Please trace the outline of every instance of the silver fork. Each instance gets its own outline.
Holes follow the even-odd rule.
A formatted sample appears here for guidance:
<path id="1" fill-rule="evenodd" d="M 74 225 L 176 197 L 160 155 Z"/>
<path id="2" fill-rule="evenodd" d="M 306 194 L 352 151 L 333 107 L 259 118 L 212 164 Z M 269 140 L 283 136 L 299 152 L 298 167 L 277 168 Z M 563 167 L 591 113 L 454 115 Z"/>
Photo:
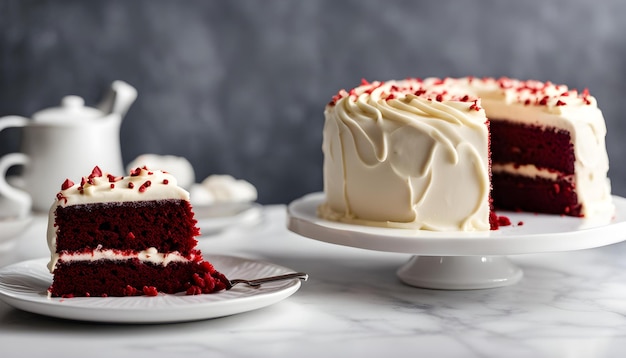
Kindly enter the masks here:
<path id="1" fill-rule="evenodd" d="M 247 285 L 251 287 L 258 288 L 264 283 L 284 280 L 288 280 L 292 279 L 297 278 L 303 281 L 308 281 L 308 274 L 301 272 L 297 272 L 295 273 L 291 273 L 280 275 L 260 278 L 248 280 L 244 279 L 237 279 L 229 280 L 231 286 L 226 289 L 230 289 L 236 285 L 242 283 Z"/>

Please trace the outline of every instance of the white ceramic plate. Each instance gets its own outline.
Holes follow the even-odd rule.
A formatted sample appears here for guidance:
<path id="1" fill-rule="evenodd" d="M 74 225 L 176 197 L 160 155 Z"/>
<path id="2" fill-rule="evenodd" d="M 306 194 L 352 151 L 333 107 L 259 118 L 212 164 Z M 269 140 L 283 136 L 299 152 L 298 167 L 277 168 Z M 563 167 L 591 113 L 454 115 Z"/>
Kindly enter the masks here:
<path id="1" fill-rule="evenodd" d="M 509 212 L 498 212 L 498 215 L 508 216 L 513 224 L 495 231 L 473 232 L 443 232 L 362 226 L 326 220 L 317 216 L 316 209 L 324 200 L 324 193 L 313 193 L 296 200 L 288 206 L 288 228 L 292 231 L 306 237 L 330 243 L 380 251 L 407 253 L 428 256 L 452 256 L 505 255 L 575 250 L 604 246 L 626 240 L 626 199 L 614 195 L 613 199 L 616 209 L 615 214 L 597 217 L 592 220 L 555 215 Z M 521 221 L 524 225 L 516 225 Z"/>
<path id="2" fill-rule="evenodd" d="M 262 218 L 262 206 L 256 203 L 247 202 L 245 203 L 227 203 L 202 206 L 197 205 L 193 207 L 194 213 L 202 236 L 212 235 L 226 230 L 249 227 L 258 224 Z"/>
<path id="3" fill-rule="evenodd" d="M 164 323 L 199 320 L 220 317 L 250 311 L 274 304 L 288 297 L 297 291 L 301 285 L 299 279 L 266 283 L 259 288 L 253 288 L 240 284 L 229 290 L 211 294 L 196 295 L 174 294 L 161 294 L 157 296 L 111 297 L 103 298 L 99 297 L 47 298 L 47 289 L 51 283 L 52 277 L 46 267 L 48 259 L 35 259 L 0 268 L 0 298 L 8 304 L 22 310 L 44 315 L 61 318 L 86 321 L 121 323 Z M 242 278 L 247 279 L 278 275 L 293 272 L 291 269 L 270 263 L 228 256 L 214 255 L 206 255 L 205 258 L 230 279 Z"/>

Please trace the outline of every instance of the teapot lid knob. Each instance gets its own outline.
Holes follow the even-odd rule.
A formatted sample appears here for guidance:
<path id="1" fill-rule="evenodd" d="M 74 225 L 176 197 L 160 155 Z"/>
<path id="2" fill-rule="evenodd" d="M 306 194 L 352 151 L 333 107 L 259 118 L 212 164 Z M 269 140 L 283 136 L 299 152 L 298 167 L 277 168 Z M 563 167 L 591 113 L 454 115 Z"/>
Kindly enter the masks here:
<path id="1" fill-rule="evenodd" d="M 73 95 L 69 95 L 64 97 L 61 102 L 61 105 L 69 110 L 72 109 L 79 109 L 83 107 L 84 107 L 84 99 L 81 97 Z"/>

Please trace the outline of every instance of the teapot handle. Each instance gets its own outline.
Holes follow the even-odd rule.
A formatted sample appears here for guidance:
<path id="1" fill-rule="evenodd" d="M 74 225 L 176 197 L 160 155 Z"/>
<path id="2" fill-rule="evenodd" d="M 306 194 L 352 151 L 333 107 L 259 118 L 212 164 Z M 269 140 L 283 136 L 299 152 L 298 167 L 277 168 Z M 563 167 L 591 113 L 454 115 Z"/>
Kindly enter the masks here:
<path id="1" fill-rule="evenodd" d="M 24 117 L 13 115 L 8 115 L 10 116 L 5 116 L 0 118 L 0 131 L 1 131 L 7 128 L 16 127 L 23 127 L 27 125 L 30 121 L 30 119 Z"/>
<path id="2" fill-rule="evenodd" d="M 22 153 L 11 153 L 3 156 L 0 160 L 0 195 L 14 202 L 18 207 L 18 216 L 22 218 L 28 216 L 31 210 L 32 204 L 32 197 L 25 191 L 12 186 L 7 181 L 6 175 L 9 168 L 15 165 L 24 165 L 28 164 L 29 160 L 28 156 Z"/>
<path id="3" fill-rule="evenodd" d="M 0 195 L 16 203 L 19 209 L 18 213 L 19 217 L 26 217 L 30 212 L 32 204 L 32 200 L 29 194 L 8 184 L 6 177 L 7 172 L 9 168 L 15 165 L 25 165 L 30 160 L 24 153 L 11 153 L 3 156 L 0 160 Z M 0 131 L 1 131 L 7 128 L 18 127 L 23 127 L 29 124 L 30 119 L 19 116 L 11 115 L 0 118 Z"/>

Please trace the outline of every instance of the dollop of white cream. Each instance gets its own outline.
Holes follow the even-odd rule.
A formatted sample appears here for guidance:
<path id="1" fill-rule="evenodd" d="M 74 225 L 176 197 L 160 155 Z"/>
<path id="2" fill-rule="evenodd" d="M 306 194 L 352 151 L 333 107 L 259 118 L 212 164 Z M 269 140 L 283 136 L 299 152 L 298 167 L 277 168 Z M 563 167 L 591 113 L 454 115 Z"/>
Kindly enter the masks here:
<path id="1" fill-rule="evenodd" d="M 251 202 L 256 200 L 258 196 L 257 188 L 248 181 L 241 179 L 237 179 L 229 175 L 210 175 L 200 183 L 192 185 L 190 189 L 190 200 L 193 205 L 209 205 L 219 203 L 230 203 Z"/>

